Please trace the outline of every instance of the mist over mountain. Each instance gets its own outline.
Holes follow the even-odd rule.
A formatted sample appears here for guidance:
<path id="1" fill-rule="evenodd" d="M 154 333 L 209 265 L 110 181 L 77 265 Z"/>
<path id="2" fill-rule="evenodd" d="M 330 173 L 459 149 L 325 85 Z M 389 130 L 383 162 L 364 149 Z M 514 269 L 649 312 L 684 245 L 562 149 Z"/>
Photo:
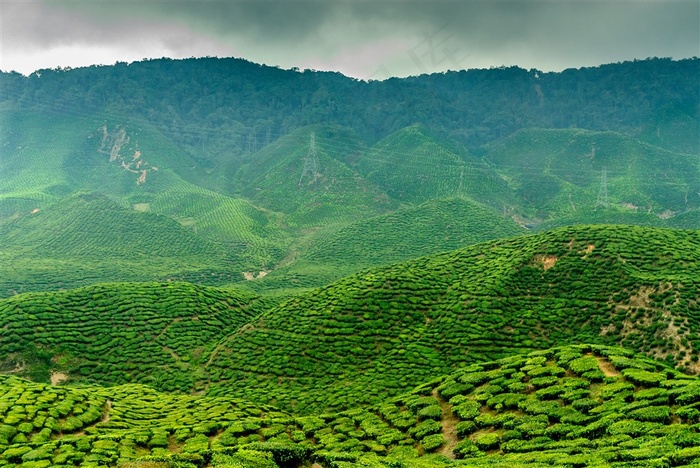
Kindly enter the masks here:
<path id="1" fill-rule="evenodd" d="M 338 73 L 270 67 L 243 60 L 211 58 L 165 59 L 74 69 L 40 70 L 28 76 L 0 72 L 0 390 L 0 467 L 140 466 L 194 468 L 412 468 L 474 466 L 694 466 L 700 459 L 700 312 L 698 300 L 700 251 L 700 59 L 651 59 L 551 72 L 505 66 L 364 82 Z"/>

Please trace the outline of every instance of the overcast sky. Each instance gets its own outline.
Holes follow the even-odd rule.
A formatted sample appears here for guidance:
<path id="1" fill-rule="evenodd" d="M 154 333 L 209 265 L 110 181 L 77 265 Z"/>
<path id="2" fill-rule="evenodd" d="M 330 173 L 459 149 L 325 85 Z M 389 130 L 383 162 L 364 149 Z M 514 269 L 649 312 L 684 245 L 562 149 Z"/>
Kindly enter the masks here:
<path id="1" fill-rule="evenodd" d="M 515 65 L 549 71 L 657 56 L 679 58 L 700 56 L 700 1 L 688 1 L 494 1 L 320 1 L 187 1 L 153 0 L 12 1 L 0 0 L 0 69 L 28 74 L 39 68 L 72 67 L 163 57 L 183 58 L 205 56 L 238 57 L 270 65 L 339 71 L 352 77 L 380 79 L 454 69 Z"/>

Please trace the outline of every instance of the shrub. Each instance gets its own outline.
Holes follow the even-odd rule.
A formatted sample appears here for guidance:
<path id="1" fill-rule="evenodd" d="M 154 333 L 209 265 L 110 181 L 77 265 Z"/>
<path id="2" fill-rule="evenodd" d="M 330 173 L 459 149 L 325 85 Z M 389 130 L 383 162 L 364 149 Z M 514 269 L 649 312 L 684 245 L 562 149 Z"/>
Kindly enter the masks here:
<path id="1" fill-rule="evenodd" d="M 482 453 L 471 439 L 466 439 L 459 442 L 453 449 L 453 453 L 457 459 L 470 458 L 482 455 Z"/>
<path id="2" fill-rule="evenodd" d="M 433 405 L 424 407 L 418 411 L 418 417 L 425 419 L 433 419 L 438 420 L 442 419 L 442 410 L 440 406 L 436 405 Z"/>
<path id="3" fill-rule="evenodd" d="M 440 433 L 438 434 L 433 434 L 427 436 L 421 440 L 421 444 L 427 452 L 433 451 L 445 443 L 444 436 Z"/>
<path id="4" fill-rule="evenodd" d="M 469 400 L 452 407 L 452 412 L 456 415 L 462 420 L 469 420 L 473 419 L 480 414 L 480 405 L 476 401 Z"/>
<path id="5" fill-rule="evenodd" d="M 462 421 L 455 426 L 456 432 L 459 437 L 464 437 L 469 434 L 473 432 L 477 429 L 476 424 L 472 421 Z"/>
<path id="6" fill-rule="evenodd" d="M 642 408 L 628 412 L 627 416 L 636 420 L 646 422 L 661 422 L 666 423 L 670 422 L 670 410 L 668 406 L 651 406 L 649 407 Z"/>
<path id="7" fill-rule="evenodd" d="M 418 439 L 422 439 L 425 436 L 441 432 L 442 428 L 441 423 L 431 419 L 422 422 L 417 426 L 409 431 L 409 434 Z"/>
<path id="8" fill-rule="evenodd" d="M 649 387 L 656 387 L 660 385 L 660 383 L 666 380 L 666 376 L 662 374 L 634 368 L 622 369 L 622 374 L 632 383 Z"/>
<path id="9" fill-rule="evenodd" d="M 474 441 L 476 446 L 481 450 L 489 450 L 494 449 L 499 447 L 501 439 L 497 433 L 488 433 L 480 436 Z"/>

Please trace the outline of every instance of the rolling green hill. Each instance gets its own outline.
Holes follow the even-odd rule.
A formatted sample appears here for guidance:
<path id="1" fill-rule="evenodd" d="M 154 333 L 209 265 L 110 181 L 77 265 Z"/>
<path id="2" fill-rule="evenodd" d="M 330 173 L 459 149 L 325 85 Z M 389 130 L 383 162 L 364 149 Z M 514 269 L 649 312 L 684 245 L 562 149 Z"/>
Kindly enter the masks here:
<path id="1" fill-rule="evenodd" d="M 28 293 L 0 300 L 0 368 L 5 372 L 29 376 L 36 380 L 48 382 L 49 378 L 76 383 L 88 382 L 102 384 L 143 383 L 164 391 L 189 391 L 197 378 L 197 369 L 217 341 L 238 329 L 264 310 L 264 303 L 250 293 L 197 286 L 187 283 L 113 283 L 96 285 L 58 293 Z"/>
<path id="2" fill-rule="evenodd" d="M 290 242 L 289 236 L 280 225 L 278 214 L 256 208 L 249 202 L 206 189 L 195 183 L 204 182 L 203 169 L 167 138 L 145 123 L 117 120 L 113 117 L 64 117 L 51 113 L 37 115 L 26 112 L 8 112 L 3 115 L 1 137 L 4 156 L 0 162 L 0 224 L 36 210 L 44 210 L 72 192 L 89 191 L 106 195 L 122 206 L 170 217 L 206 240 L 224 244 L 245 262 L 239 271 L 263 271 L 280 260 Z M 128 280 L 133 278 L 118 276 L 110 279 Z M 65 212 L 74 217 L 78 213 Z M 111 229 L 108 225 L 98 229 Z"/>
<path id="3" fill-rule="evenodd" d="M 0 296 L 25 291 L 52 290 L 108 281 L 142 281 L 169 278 L 181 278 L 207 283 L 241 281 L 246 267 L 242 257 L 244 248 L 233 250 L 198 236 L 191 230 L 166 217 L 151 213 L 142 213 L 119 205 L 105 196 L 97 193 L 79 192 L 43 209 L 36 209 L 0 223 L 0 237 L 3 241 L 0 251 Z"/>
<path id="4" fill-rule="evenodd" d="M 329 468 L 408 468 L 490 466 L 690 466 L 700 460 L 700 381 L 621 348 L 592 345 L 580 345 L 549 349 L 471 365 L 368 408 L 356 408 L 344 412 L 294 416 L 275 409 L 235 399 L 163 394 L 141 385 L 72 388 L 33 383 L 13 377 L 0 376 L 0 465 L 36 468 L 45 466 L 240 467 L 276 468 L 317 464 Z"/>
<path id="5" fill-rule="evenodd" d="M 344 158 L 352 156 L 359 144 L 343 131 L 326 127 L 301 128 L 253 154 L 236 175 L 236 185 L 240 186 L 243 194 L 262 207 L 287 214 L 285 221 L 289 226 L 305 228 L 323 225 L 346 223 L 385 212 L 395 205 L 379 189 L 363 179 L 343 162 Z M 310 152 L 310 134 L 315 133 L 316 174 L 311 171 L 304 172 L 305 162 Z"/>
<path id="6" fill-rule="evenodd" d="M 697 210 L 700 205 L 700 168 L 697 155 L 674 153 L 613 132 L 594 132 L 583 130 L 543 130 L 532 129 L 521 131 L 493 145 L 484 158 L 504 177 L 523 203 L 523 212 L 530 212 L 533 216 L 547 219 L 565 217 L 583 222 L 592 217 L 596 208 L 611 217 L 617 216 L 622 223 L 635 219 L 642 224 L 647 224 L 647 214 L 654 213 L 661 221 L 691 210 Z M 605 199 L 600 197 L 604 169 L 609 207 L 600 205 Z M 699 219 L 694 227 L 700 228 Z"/>
<path id="7" fill-rule="evenodd" d="M 464 196 L 500 209 L 514 203 L 504 180 L 491 171 L 487 165 L 446 141 L 440 141 L 425 128 L 419 125 L 413 125 L 391 134 L 377 143 L 368 151 L 357 159 L 356 166 L 358 172 L 384 190 L 389 196 L 402 202 L 421 203 L 431 199 Z"/>
<path id="8" fill-rule="evenodd" d="M 406 207 L 387 214 L 317 233 L 301 248 L 298 256 L 250 286 L 260 291 L 293 287 L 318 287 L 365 268 L 378 266 L 445 251 L 492 239 L 514 236 L 527 232 L 513 221 L 485 206 L 465 198 L 454 198 L 439 200 L 432 200 L 414 207 Z"/>
<path id="9" fill-rule="evenodd" d="M 698 372 L 700 318 L 697 298 L 700 258 L 700 232 L 621 226 L 576 226 L 534 235 L 480 244 L 387 267 L 368 270 L 319 289 L 299 295 L 267 313 L 218 344 L 205 368 L 210 380 L 209 395 L 228 394 L 303 412 L 377 402 L 406 390 L 421 381 L 463 365 L 565 343 L 587 342 L 624 345 Z"/>

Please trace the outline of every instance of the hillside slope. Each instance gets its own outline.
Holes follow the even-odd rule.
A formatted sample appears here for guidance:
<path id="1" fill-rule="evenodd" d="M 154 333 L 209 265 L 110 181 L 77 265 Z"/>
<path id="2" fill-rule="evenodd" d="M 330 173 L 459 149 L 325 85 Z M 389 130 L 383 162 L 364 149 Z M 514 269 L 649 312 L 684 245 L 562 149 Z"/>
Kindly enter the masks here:
<path id="1" fill-rule="evenodd" d="M 119 205 L 100 193 L 77 192 L 43 209 L 38 208 L 0 223 L 0 238 L 4 239 L 0 251 L 0 296 L 26 291 L 53 290 L 109 281 L 141 281 L 174 278 L 188 279 L 206 283 L 241 281 L 248 262 L 243 260 L 244 248 L 228 249 L 222 244 L 199 237 L 191 230 L 166 217 L 151 213 L 143 213 Z"/>
<path id="2" fill-rule="evenodd" d="M 659 218 L 655 221 L 660 224 L 676 215 L 700 209 L 700 168 L 697 154 L 674 153 L 614 132 L 595 132 L 576 129 L 558 130 L 528 129 L 516 133 L 491 146 L 484 158 L 497 172 L 505 177 L 522 204 L 521 210 L 543 218 L 568 218 L 577 223 L 594 222 L 596 218 L 619 216 L 621 223 L 636 219 L 643 224 L 654 222 L 649 213 Z M 700 228 L 700 218 L 695 227 Z"/>
<path id="3" fill-rule="evenodd" d="M 319 287 L 365 268 L 378 266 L 454 249 L 492 239 L 515 236 L 527 232 L 513 221 L 479 203 L 463 198 L 432 200 L 417 206 L 408 206 L 392 212 L 336 228 L 318 232 L 300 248 L 300 252 L 287 263 L 250 286 L 259 291 L 297 287 Z"/>
<path id="4" fill-rule="evenodd" d="M 371 215 L 380 214 L 395 206 L 382 191 L 359 175 L 345 164 L 344 160 L 353 156 L 362 146 L 349 132 L 341 129 L 317 126 L 299 129 L 258 151 L 249 158 L 236 174 L 234 185 L 239 187 L 243 194 L 260 206 L 287 214 L 285 220 L 290 226 L 304 228 L 355 221 Z M 314 136 L 313 150 L 310 143 L 312 132 Z M 316 161 L 313 165 L 308 161 Z"/>
<path id="5" fill-rule="evenodd" d="M 700 461 L 700 381 L 624 349 L 593 345 L 579 345 L 549 349 L 473 365 L 425 383 L 412 391 L 368 408 L 356 408 L 345 412 L 295 416 L 271 408 L 236 399 L 163 394 L 139 384 L 110 387 L 54 387 L 0 375 L 0 463 L 6 466 L 118 466 L 245 467 L 278 468 L 316 464 L 328 468 L 411 468 L 483 466 L 689 466 Z"/>
<path id="6" fill-rule="evenodd" d="M 455 197 L 468 197 L 499 209 L 514 203 L 505 181 L 495 173 L 482 161 L 459 149 L 448 140 L 438 139 L 422 126 L 412 125 L 389 135 L 374 145 L 357 159 L 356 166 L 358 172 L 385 191 L 391 197 L 405 203 L 421 203 L 431 199 Z"/>
<path id="7" fill-rule="evenodd" d="M 294 297 L 218 344 L 207 365 L 210 395 L 230 394 L 306 413 L 320 408 L 339 408 L 381 401 L 433 376 L 467 364 L 564 343 L 616 343 L 663 358 L 696 372 L 700 370 L 697 358 L 699 348 L 700 313 L 697 295 L 700 275 L 700 232 L 621 226 L 579 226 L 487 243 L 356 274 L 325 287 Z"/>
<path id="8" fill-rule="evenodd" d="M 58 293 L 30 293 L 0 300 L 0 370 L 47 382 L 49 378 L 76 383 L 89 382 L 110 385 L 128 383 L 143 383 L 165 391 L 189 391 L 193 386 L 201 360 L 217 342 L 263 312 L 263 305 L 256 296 L 248 293 L 173 282 L 169 283 L 113 283 L 96 285 Z"/>

